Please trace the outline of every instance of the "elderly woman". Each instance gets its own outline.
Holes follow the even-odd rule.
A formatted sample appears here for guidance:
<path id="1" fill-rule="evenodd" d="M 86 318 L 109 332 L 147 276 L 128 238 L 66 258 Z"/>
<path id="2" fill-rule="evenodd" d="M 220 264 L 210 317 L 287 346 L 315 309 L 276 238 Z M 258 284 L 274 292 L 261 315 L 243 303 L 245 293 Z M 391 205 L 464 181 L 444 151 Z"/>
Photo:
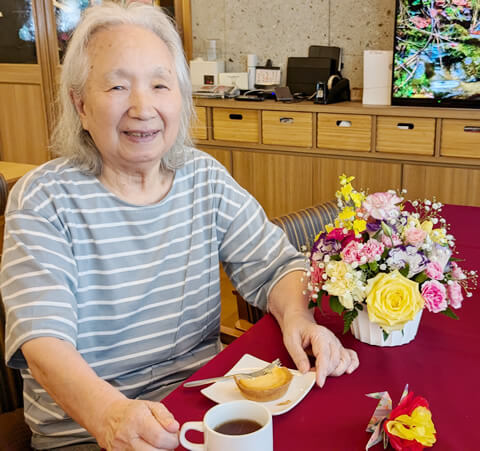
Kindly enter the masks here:
<path id="1" fill-rule="evenodd" d="M 1 287 L 7 315 L 7 364 L 21 369 L 24 381 L 25 417 L 32 430 L 34 449 L 50 449 L 91 442 L 85 449 L 132 450 L 175 449 L 179 425 L 159 400 L 219 351 L 220 296 L 218 266 L 220 261 L 240 293 L 253 305 L 270 310 L 281 327 L 287 349 L 300 371 L 310 370 L 304 348 L 311 345 L 316 358 L 317 383 L 322 386 L 327 376 L 350 373 L 359 365 L 356 353 L 343 347 L 331 332 L 315 323 L 302 292 L 303 258 L 289 243 L 284 234 L 267 220 L 259 204 L 211 156 L 189 147 L 188 131 L 192 108 L 190 80 L 178 35 L 167 17 L 158 9 L 137 3 L 125 8 L 113 4 L 90 7 L 71 39 L 62 68 L 60 120 L 55 132 L 54 149 L 61 155 L 25 176 L 12 190 L 8 207 Z"/>

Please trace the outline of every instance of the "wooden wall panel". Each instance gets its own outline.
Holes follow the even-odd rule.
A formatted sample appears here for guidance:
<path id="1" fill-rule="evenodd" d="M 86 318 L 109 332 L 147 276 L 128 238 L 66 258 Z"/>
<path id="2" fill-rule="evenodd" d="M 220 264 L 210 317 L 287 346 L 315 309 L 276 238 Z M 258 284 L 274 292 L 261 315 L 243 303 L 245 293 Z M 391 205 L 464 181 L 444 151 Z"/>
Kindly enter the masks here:
<path id="1" fill-rule="evenodd" d="M 233 151 L 233 171 L 235 179 L 257 199 L 263 207 L 269 217 L 279 216 L 312 205 L 312 157 L 293 155 L 273 154 L 250 151 Z"/>
<path id="2" fill-rule="evenodd" d="M 232 152 L 230 149 L 208 148 L 202 148 L 202 146 L 197 146 L 198 148 L 211 155 L 218 161 L 233 175 L 232 168 Z"/>
<path id="3" fill-rule="evenodd" d="M 44 108 L 42 91 L 40 85 L 0 83 L 0 95 L 2 106 L 0 110 L 0 159 L 7 161 L 12 161 L 20 163 L 40 164 L 48 160 L 48 131 Z"/>
<path id="4" fill-rule="evenodd" d="M 318 158 L 314 160 L 313 173 L 313 201 L 315 204 L 335 199 L 335 193 L 339 188 L 339 176 L 343 174 L 356 177 L 352 184 L 358 190 L 364 189 L 371 193 L 391 189 L 401 189 L 401 163 L 387 163 L 370 161 L 352 160 L 328 158 Z"/>
<path id="5" fill-rule="evenodd" d="M 450 203 L 459 205 L 476 206 L 480 206 L 480 169 L 411 165 L 405 164 L 403 174 L 404 186 L 407 190 L 407 196 L 409 199 L 420 198 L 434 198 L 443 203 Z"/>

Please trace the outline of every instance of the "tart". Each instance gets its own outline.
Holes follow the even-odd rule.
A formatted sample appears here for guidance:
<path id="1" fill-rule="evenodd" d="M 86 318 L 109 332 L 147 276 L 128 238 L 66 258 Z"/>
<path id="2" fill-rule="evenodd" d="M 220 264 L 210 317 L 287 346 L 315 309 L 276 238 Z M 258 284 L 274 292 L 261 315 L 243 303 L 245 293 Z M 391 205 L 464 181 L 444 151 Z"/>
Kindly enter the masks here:
<path id="1" fill-rule="evenodd" d="M 287 391 L 293 376 L 289 369 L 284 367 L 274 367 L 272 371 L 264 375 L 255 377 L 238 376 L 234 376 L 234 379 L 240 391 L 245 398 L 255 401 L 263 402 L 275 400 L 283 396 Z"/>

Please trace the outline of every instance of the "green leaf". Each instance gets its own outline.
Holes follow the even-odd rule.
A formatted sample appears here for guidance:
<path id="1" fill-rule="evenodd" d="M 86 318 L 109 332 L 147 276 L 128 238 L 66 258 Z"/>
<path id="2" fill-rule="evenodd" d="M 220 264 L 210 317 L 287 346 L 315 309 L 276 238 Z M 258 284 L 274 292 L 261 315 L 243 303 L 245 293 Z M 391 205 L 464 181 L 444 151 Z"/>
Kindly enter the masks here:
<path id="1" fill-rule="evenodd" d="M 399 271 L 402 276 L 407 277 L 409 272 L 409 265 L 407 264 L 406 263 L 405 267 L 401 268 Z"/>
<path id="2" fill-rule="evenodd" d="M 337 296 L 331 296 L 329 301 L 331 309 L 335 312 L 339 314 L 343 314 L 342 313 L 345 309 L 343 305 L 339 301 Z"/>
<path id="3" fill-rule="evenodd" d="M 384 341 L 388 341 L 387 340 L 389 336 L 389 333 L 382 329 L 383 337 Z"/>
<path id="4" fill-rule="evenodd" d="M 313 308 L 317 306 L 317 303 L 311 300 L 310 299 L 308 306 L 308 308 Z"/>
<path id="5" fill-rule="evenodd" d="M 440 312 L 441 313 L 453 319 L 454 319 L 458 320 L 459 318 L 458 317 L 450 307 L 448 306 L 445 310 Z"/>
<path id="6" fill-rule="evenodd" d="M 423 270 L 422 272 L 416 275 L 413 279 L 415 281 L 420 284 L 427 280 L 429 278 Z"/>
<path id="7" fill-rule="evenodd" d="M 378 265 L 376 261 L 369 263 L 369 267 L 372 272 L 374 272 L 374 273 L 378 271 Z"/>
<path id="8" fill-rule="evenodd" d="M 358 311 L 355 309 L 347 311 L 346 311 L 343 317 L 344 321 L 344 327 L 343 334 L 344 334 L 349 330 L 351 325 L 354 320 L 358 315 Z"/>

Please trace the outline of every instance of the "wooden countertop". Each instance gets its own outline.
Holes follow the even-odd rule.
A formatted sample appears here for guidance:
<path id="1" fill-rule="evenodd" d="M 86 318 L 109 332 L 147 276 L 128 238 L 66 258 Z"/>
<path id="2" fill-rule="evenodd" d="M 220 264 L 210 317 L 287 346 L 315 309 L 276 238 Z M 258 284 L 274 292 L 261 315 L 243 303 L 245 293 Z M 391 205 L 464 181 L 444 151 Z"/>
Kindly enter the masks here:
<path id="1" fill-rule="evenodd" d="M 253 110 L 268 110 L 291 111 L 319 113 L 357 114 L 380 115 L 384 115 L 402 117 L 430 117 L 446 119 L 457 119 L 480 120 L 480 109 L 468 108 L 424 107 L 398 106 L 364 105 L 360 102 L 351 101 L 347 101 L 324 105 L 325 104 L 315 104 L 311 101 L 305 101 L 289 103 L 279 102 L 272 100 L 268 100 L 256 102 L 250 101 L 237 101 L 233 99 L 216 99 L 202 98 L 196 97 L 193 102 L 197 106 L 224 108 L 237 108 Z"/>

